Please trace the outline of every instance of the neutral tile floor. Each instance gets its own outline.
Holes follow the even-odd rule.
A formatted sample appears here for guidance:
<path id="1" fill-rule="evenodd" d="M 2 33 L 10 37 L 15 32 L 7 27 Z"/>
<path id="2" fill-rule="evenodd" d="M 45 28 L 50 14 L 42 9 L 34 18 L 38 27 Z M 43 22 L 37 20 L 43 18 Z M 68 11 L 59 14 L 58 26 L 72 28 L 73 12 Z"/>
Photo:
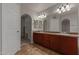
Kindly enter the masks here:
<path id="1" fill-rule="evenodd" d="M 53 51 L 48 49 L 36 44 L 32 44 L 27 42 L 23 42 L 22 45 L 21 50 L 16 53 L 16 55 L 58 55 L 60 54 Z"/>

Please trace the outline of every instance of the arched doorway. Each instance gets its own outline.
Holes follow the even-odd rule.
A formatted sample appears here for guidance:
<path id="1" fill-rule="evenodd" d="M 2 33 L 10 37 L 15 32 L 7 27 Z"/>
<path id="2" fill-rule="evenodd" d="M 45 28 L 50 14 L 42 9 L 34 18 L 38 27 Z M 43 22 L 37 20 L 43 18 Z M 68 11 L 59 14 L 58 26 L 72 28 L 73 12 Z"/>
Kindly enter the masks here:
<path id="1" fill-rule="evenodd" d="M 70 20 L 68 19 L 64 19 L 62 22 L 62 32 L 69 33 L 70 31 Z"/>
<path id="2" fill-rule="evenodd" d="M 31 16 L 27 14 L 23 14 L 21 17 L 21 39 L 25 41 L 31 42 L 32 37 L 30 36 L 32 36 L 31 32 L 32 24 L 32 20 Z"/>

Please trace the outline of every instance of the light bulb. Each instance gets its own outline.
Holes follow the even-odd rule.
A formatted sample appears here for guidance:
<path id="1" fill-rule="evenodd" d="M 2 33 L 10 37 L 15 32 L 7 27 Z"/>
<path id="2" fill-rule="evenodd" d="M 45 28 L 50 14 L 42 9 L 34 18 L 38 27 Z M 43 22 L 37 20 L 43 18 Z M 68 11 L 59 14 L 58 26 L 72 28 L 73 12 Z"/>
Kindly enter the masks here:
<path id="1" fill-rule="evenodd" d="M 68 5 L 66 5 L 66 10 L 69 11 L 70 10 L 70 6 Z"/>
<path id="2" fill-rule="evenodd" d="M 43 16 L 45 15 L 41 15 L 41 18 L 45 17 Z"/>
<path id="3" fill-rule="evenodd" d="M 58 8 L 57 11 L 58 12 L 61 10 Z"/>
<path id="4" fill-rule="evenodd" d="M 63 9 L 62 11 L 65 12 L 67 10 Z"/>
<path id="5" fill-rule="evenodd" d="M 38 18 L 41 18 L 41 16 L 38 16 Z"/>
<path id="6" fill-rule="evenodd" d="M 61 14 L 61 11 L 57 12 L 60 14 Z"/>
<path id="7" fill-rule="evenodd" d="M 62 12 L 64 9 L 63 5 L 61 8 Z"/>

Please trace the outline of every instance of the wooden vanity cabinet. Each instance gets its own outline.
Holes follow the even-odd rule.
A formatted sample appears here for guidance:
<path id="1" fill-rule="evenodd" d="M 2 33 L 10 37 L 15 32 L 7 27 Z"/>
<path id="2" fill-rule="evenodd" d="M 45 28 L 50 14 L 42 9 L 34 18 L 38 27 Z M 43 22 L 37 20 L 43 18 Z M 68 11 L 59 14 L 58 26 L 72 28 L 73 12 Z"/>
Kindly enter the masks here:
<path id="1" fill-rule="evenodd" d="M 78 54 L 78 50 L 76 49 L 78 49 L 77 42 L 77 37 L 72 37 L 61 35 L 56 35 L 52 34 L 54 35 L 48 34 L 38 33 L 34 33 L 33 35 L 33 39 L 35 43 L 40 44 L 40 45 L 50 49 L 54 51 L 58 52 L 62 54 L 69 55 L 77 55 Z"/>

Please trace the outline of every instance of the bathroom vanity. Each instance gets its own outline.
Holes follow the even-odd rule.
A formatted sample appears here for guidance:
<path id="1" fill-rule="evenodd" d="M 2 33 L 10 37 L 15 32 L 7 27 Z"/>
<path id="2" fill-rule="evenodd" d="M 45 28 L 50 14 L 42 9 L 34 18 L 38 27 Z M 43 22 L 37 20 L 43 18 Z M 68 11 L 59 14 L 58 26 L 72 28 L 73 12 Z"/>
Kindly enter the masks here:
<path id="1" fill-rule="evenodd" d="M 35 43 L 47 48 L 57 52 L 61 54 L 70 55 L 77 55 L 78 53 L 78 34 L 72 34 L 60 33 L 46 32 L 35 32 L 33 33 L 33 37 L 34 43 Z"/>

